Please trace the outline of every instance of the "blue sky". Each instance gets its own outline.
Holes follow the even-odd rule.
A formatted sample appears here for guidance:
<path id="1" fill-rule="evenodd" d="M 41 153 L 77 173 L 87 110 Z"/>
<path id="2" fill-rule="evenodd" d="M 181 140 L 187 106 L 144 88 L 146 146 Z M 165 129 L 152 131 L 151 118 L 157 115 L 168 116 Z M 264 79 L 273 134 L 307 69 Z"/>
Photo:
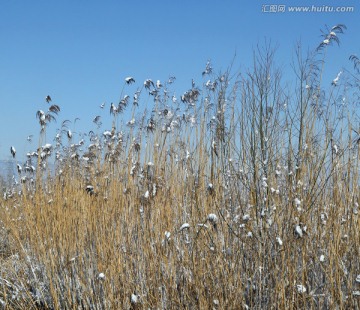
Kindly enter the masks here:
<path id="1" fill-rule="evenodd" d="M 353 67 L 347 58 L 352 54 L 360 55 L 359 33 L 360 29 L 360 1 L 289 1 L 268 0 L 244 1 L 237 0 L 213 1 L 166 1 L 60 0 L 34 1 L 0 0 L 0 11 L 0 159 L 10 158 L 10 146 L 14 145 L 17 150 L 18 159 L 24 158 L 27 151 L 36 149 L 39 126 L 35 116 L 37 109 L 47 109 L 44 97 L 49 94 L 61 109 L 57 122 L 50 125 L 51 131 L 59 128 L 62 120 L 80 118 L 74 131 L 91 128 L 93 118 L 97 115 L 103 115 L 103 129 L 111 129 L 111 120 L 108 114 L 110 102 L 118 103 L 125 77 L 132 76 L 136 79 L 136 86 L 140 87 L 146 78 L 165 80 L 171 75 L 177 78 L 174 88 L 179 96 L 190 87 L 192 78 L 201 83 L 201 74 L 207 61 L 211 60 L 215 71 L 226 70 L 236 52 L 236 66 L 241 71 L 251 66 L 252 49 L 266 38 L 278 46 L 277 56 L 278 62 L 288 73 L 295 43 L 301 39 L 304 49 L 316 47 L 321 41 L 320 30 L 341 23 L 349 28 L 341 38 L 341 47 L 333 46 L 328 56 L 329 64 L 327 80 L 331 81 L 342 67 Z M 354 13 L 264 13 L 261 8 L 265 4 L 304 5 L 354 6 Z M 35 136 L 31 145 L 25 139 L 30 133 Z M 102 112 L 98 106 L 104 101 L 108 104 Z"/>

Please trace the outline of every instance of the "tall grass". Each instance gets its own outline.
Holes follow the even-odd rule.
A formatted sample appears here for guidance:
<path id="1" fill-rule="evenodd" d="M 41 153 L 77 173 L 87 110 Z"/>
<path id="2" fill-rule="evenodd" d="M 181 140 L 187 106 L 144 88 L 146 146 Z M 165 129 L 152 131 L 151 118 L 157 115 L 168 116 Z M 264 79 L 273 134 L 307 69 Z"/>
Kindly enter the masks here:
<path id="1" fill-rule="evenodd" d="M 276 67 L 274 50 L 268 44 L 254 51 L 254 64 L 245 72 L 234 73 L 233 67 L 217 76 L 208 62 L 199 87 L 195 84 L 177 100 L 173 97 L 173 78 L 159 87 L 150 84 L 150 89 L 143 88 L 136 95 L 153 99 L 153 106 L 142 111 L 134 104 L 131 113 L 134 120 L 122 128 L 119 124 L 122 113 L 133 100 L 122 96 L 113 114 L 112 130 L 104 133 L 98 119 L 96 131 L 83 136 L 69 135 L 66 120 L 55 139 L 56 145 L 45 146 L 47 120 L 53 120 L 61 110 L 52 106 L 43 122 L 38 112 L 41 129 L 38 157 L 30 154 L 19 177 L 23 181 L 6 190 L 1 201 L 1 232 L 0 307 L 7 309 L 333 309 L 359 309 L 360 282 L 359 175 L 358 106 L 353 104 L 348 83 L 339 81 L 336 85 L 323 86 L 322 75 L 325 63 L 325 53 L 336 40 L 330 32 L 314 53 L 304 57 L 300 48 L 295 51 L 294 74 L 296 82 L 291 90 L 285 83 L 280 69 Z M 341 25 L 330 30 L 337 36 L 345 29 Z M 49 172 L 47 164 L 54 160 L 56 174 Z M 35 173 L 28 168 L 36 165 Z"/>

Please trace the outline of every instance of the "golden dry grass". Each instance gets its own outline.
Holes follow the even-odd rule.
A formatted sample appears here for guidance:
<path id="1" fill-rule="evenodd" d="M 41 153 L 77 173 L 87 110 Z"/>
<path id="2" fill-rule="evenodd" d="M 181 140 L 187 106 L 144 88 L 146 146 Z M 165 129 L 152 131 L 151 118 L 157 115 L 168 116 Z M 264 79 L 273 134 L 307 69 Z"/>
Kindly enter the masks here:
<path id="1" fill-rule="evenodd" d="M 114 128 L 113 139 L 98 138 L 100 148 L 81 154 L 70 147 L 60 148 L 63 160 L 58 162 L 55 175 L 41 169 L 43 161 L 39 159 L 34 185 L 28 181 L 20 185 L 23 194 L 7 193 L 0 202 L 0 255 L 0 307 L 6 309 L 358 309 L 360 305 L 360 287 L 359 162 L 359 145 L 353 142 L 352 128 L 357 115 L 350 113 L 340 121 L 330 111 L 331 94 L 323 111 L 328 117 L 319 117 L 303 84 L 291 99 L 285 92 L 278 75 L 267 85 L 269 69 L 272 65 L 272 53 L 266 51 L 257 58 L 257 65 L 247 78 L 239 78 L 231 85 L 229 72 L 219 77 L 215 92 L 202 90 L 200 95 L 215 103 L 215 123 L 204 107 L 196 108 L 197 122 L 191 129 L 187 121 L 180 127 L 162 130 L 161 125 L 166 123 L 166 114 L 155 114 L 156 129 L 152 131 L 130 128 L 128 137 L 116 135 L 119 131 Z M 284 104 L 293 105 L 291 110 L 284 112 Z M 337 124 L 336 132 L 328 129 Z M 140 149 L 135 148 L 134 137 Z M 93 191 L 85 190 L 91 184 Z"/>

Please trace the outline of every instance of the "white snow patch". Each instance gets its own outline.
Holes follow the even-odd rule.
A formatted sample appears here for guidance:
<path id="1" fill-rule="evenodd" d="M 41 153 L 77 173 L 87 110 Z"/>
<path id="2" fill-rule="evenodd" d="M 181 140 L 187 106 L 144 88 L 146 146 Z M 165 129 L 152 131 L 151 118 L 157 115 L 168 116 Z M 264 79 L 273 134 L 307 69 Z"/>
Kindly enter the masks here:
<path id="1" fill-rule="evenodd" d="M 190 224 L 186 223 L 185 223 L 180 227 L 180 231 L 184 230 L 185 229 L 189 229 L 190 228 Z"/>

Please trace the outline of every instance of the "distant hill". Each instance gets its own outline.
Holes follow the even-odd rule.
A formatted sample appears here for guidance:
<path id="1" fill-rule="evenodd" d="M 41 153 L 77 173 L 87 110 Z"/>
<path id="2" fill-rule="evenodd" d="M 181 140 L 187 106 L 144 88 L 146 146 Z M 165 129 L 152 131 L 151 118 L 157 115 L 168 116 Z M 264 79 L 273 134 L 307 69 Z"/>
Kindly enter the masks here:
<path id="1" fill-rule="evenodd" d="M 7 178 L 10 174 L 10 178 L 15 173 L 17 173 L 16 168 L 16 161 L 12 160 L 0 160 L 0 176 L 4 177 L 2 178 Z"/>
<path id="2" fill-rule="evenodd" d="M 15 161 L 13 160 L 0 160 L 0 187 L 5 186 L 5 184 L 9 184 L 11 181 L 13 175 L 17 176 L 16 165 Z"/>
<path id="3" fill-rule="evenodd" d="M 2 180 L 6 182 L 11 181 L 11 180 L 14 175 L 19 182 L 19 177 L 16 165 L 18 163 L 24 168 L 24 164 L 25 162 L 18 161 L 11 159 L 5 159 L 1 160 L 0 161 L 0 184 Z M 53 163 L 48 163 L 48 167 L 53 171 L 54 165 Z M 36 161 L 34 165 L 36 168 Z M 23 169 L 23 172 L 24 174 L 24 170 Z"/>

